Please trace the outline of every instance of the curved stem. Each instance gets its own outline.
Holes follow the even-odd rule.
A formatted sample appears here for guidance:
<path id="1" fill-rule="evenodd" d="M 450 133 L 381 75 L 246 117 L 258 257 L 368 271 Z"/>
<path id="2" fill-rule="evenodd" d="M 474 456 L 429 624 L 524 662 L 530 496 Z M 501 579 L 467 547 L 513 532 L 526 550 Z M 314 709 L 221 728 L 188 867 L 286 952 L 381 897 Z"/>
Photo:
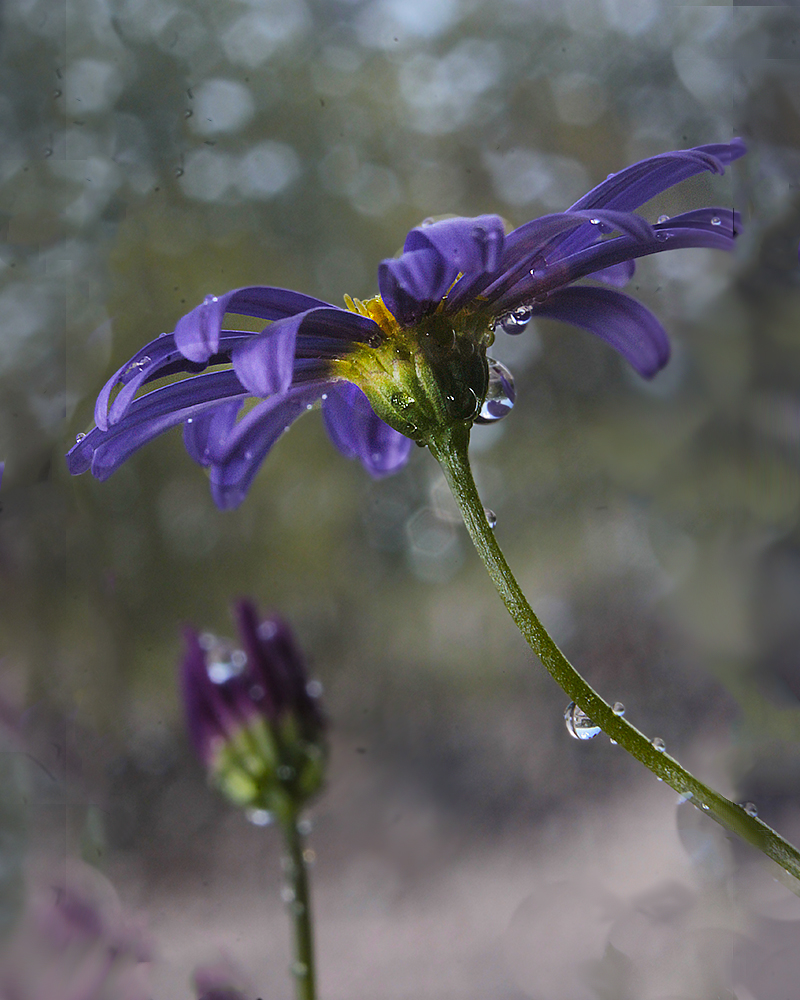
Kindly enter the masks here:
<path id="1" fill-rule="evenodd" d="M 295 982 L 296 1000 L 316 1000 L 314 953 L 310 890 L 306 861 L 304 857 L 304 839 L 298 828 L 296 813 L 283 826 L 288 856 L 285 864 L 287 883 L 292 892 L 287 905 L 293 918 L 294 941 L 294 959 L 291 970 Z"/>
<path id="2" fill-rule="evenodd" d="M 470 536 L 499 594 L 526 641 L 561 688 L 595 724 L 660 778 L 723 826 L 734 832 L 773 860 L 793 878 L 785 883 L 800 896 L 800 865 L 800 852 L 759 819 L 702 783 L 628 721 L 615 713 L 611 707 L 584 679 L 560 651 L 531 608 L 510 569 L 490 527 L 473 479 L 468 459 L 469 425 L 462 424 L 448 428 L 429 440 L 429 448 L 438 461 L 462 513 Z"/>

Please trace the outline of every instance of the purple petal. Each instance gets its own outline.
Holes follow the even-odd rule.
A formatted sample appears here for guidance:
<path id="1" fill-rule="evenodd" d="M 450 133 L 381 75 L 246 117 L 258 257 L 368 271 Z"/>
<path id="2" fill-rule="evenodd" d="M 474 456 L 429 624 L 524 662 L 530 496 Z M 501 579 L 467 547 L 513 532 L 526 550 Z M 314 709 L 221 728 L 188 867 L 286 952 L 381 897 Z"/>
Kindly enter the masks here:
<path id="1" fill-rule="evenodd" d="M 194 417 L 188 418 L 184 424 L 183 438 L 187 452 L 199 465 L 208 466 L 213 462 L 215 456 L 221 453 L 225 443 L 235 423 L 239 412 L 243 404 L 243 400 L 238 399 L 225 402 Z"/>
<path id="2" fill-rule="evenodd" d="M 556 291 L 545 302 L 534 307 L 534 315 L 560 320 L 583 328 L 599 336 L 623 355 L 640 374 L 647 378 L 654 376 L 668 361 L 670 352 L 667 335 L 658 320 L 640 303 L 619 292 L 599 287 L 579 286 Z"/>
<path id="3" fill-rule="evenodd" d="M 624 287 L 630 280 L 635 272 L 635 262 L 631 260 L 627 260 L 592 273 L 587 276 L 615 287 Z"/>
<path id="4" fill-rule="evenodd" d="M 256 406 L 236 424 L 227 436 L 218 454 L 213 457 L 210 474 L 212 496 L 219 509 L 232 509 L 241 503 L 266 456 L 279 437 L 289 428 L 290 424 L 318 399 L 329 385 L 325 380 L 288 389 L 287 393 L 270 397 Z"/>
<path id="5" fill-rule="evenodd" d="M 141 387 L 148 382 L 170 375 L 183 372 L 199 373 L 206 364 L 190 361 L 178 350 L 173 334 L 163 334 L 139 351 L 106 382 L 98 397 L 95 408 L 95 424 L 103 430 L 122 418 Z M 227 354 L 241 342 L 253 338 L 254 334 L 237 331 L 222 331 L 219 347 L 222 354 L 218 356 L 220 361 L 228 360 Z M 111 403 L 111 394 L 118 385 L 122 387 Z M 213 356 L 206 361 L 213 362 Z"/>
<path id="6" fill-rule="evenodd" d="M 452 269 L 463 276 L 458 279 L 459 296 L 461 300 L 487 283 L 500 267 L 504 240 L 504 225 L 502 219 L 494 214 L 470 218 L 457 218 L 445 220 L 410 230 L 403 249 L 406 253 L 424 249 L 433 249 L 445 263 L 447 274 Z"/>
<path id="7" fill-rule="evenodd" d="M 640 206 L 668 188 L 698 173 L 705 171 L 722 174 L 726 165 L 746 153 L 746 148 L 741 139 L 734 139 L 728 144 L 713 144 L 665 153 L 640 161 L 612 175 L 585 195 L 571 207 L 569 211 L 602 207 L 623 211 L 630 211 Z"/>
<path id="8" fill-rule="evenodd" d="M 211 762 L 214 741 L 224 734 L 217 713 L 214 709 L 212 683 L 208 677 L 204 651 L 200 645 L 198 634 L 188 626 L 184 631 L 186 650 L 181 664 L 180 675 L 180 685 L 189 734 L 193 745 L 200 759 L 208 766 Z"/>
<path id="9" fill-rule="evenodd" d="M 404 253 L 400 258 L 384 260 L 380 263 L 378 271 L 378 284 L 382 300 L 392 314 L 402 326 L 412 326 L 425 315 L 433 312 L 449 290 L 459 273 L 457 266 L 444 259 L 434 248 L 424 248 Z"/>
<path id="10" fill-rule="evenodd" d="M 716 227 L 709 224 L 702 227 L 683 225 L 679 216 L 675 219 L 655 227 L 653 238 L 645 241 L 626 236 L 605 240 L 583 249 L 562 260 L 556 259 L 550 261 L 542 273 L 525 273 L 516 284 L 506 289 L 491 302 L 496 315 L 507 312 L 522 304 L 533 302 L 537 297 L 550 293 L 555 289 L 614 265 L 636 258 L 668 250 L 696 247 L 730 250 L 734 247 L 734 238 L 723 225 Z"/>
<path id="11" fill-rule="evenodd" d="M 602 225 L 607 233 L 616 229 L 627 234 L 629 238 L 645 243 L 653 240 L 653 229 L 644 219 L 631 213 L 601 210 L 579 211 L 553 214 L 533 220 L 510 233 L 506 238 L 500 277 L 483 290 L 482 296 L 491 305 L 517 282 L 530 276 L 536 278 L 547 274 L 552 266 L 554 256 L 560 261 L 563 253 L 549 254 L 548 246 L 555 237 L 568 231 L 585 228 L 592 231 L 594 240 Z M 453 298 L 457 299 L 457 285 Z"/>
<path id="12" fill-rule="evenodd" d="M 301 356 L 340 356 L 357 343 L 375 343 L 377 338 L 383 339 L 383 333 L 371 319 L 349 311 L 326 305 L 271 324 L 262 333 L 239 345 L 232 353 L 234 369 L 242 383 L 255 395 L 263 398 L 286 390 L 291 383 L 296 350 Z"/>
<path id="13" fill-rule="evenodd" d="M 68 470 L 74 475 L 91 469 L 93 475 L 100 480 L 105 480 L 140 447 L 169 428 L 199 415 L 223 401 L 233 398 L 243 399 L 248 395 L 232 372 L 214 372 L 185 379 L 153 391 L 133 401 L 124 418 L 104 431 L 96 427 L 77 442 L 67 455 Z"/>
<path id="14" fill-rule="evenodd" d="M 210 295 L 198 306 L 179 320 L 174 331 L 175 342 L 180 352 L 191 361 L 204 362 L 218 350 L 220 332 L 224 315 L 228 312 L 271 320 L 282 319 L 313 308 L 328 306 L 324 301 L 286 289 L 267 286 L 251 286 L 231 291 L 220 297 Z"/>
<path id="15" fill-rule="evenodd" d="M 377 478 L 397 472 L 406 462 L 413 442 L 392 428 L 376 415 L 363 392 L 352 383 L 340 383 L 331 386 L 323 403 L 323 415 L 326 428 L 333 443 L 346 457 L 359 459 L 370 474 Z"/>

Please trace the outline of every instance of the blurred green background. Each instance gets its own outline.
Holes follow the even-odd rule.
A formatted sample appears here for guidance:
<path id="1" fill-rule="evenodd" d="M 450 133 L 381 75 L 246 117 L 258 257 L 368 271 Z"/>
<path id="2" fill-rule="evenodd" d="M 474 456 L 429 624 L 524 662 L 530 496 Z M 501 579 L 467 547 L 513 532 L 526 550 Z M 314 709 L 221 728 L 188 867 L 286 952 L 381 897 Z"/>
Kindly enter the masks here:
<path id="1" fill-rule="evenodd" d="M 800 270 L 800 23 L 794 6 L 689 5 L 652 0 L 273 0 L 174 2 L 163 0 L 11 0 L 3 6 L 0 193 L 0 458 L 7 462 L 0 495 L 0 688 L 12 751 L 31 766 L 4 774 L 4 926 L 14 922 L 24 857 L 81 853 L 114 881 L 126 904 L 146 912 L 160 944 L 152 994 L 165 1000 L 189 995 L 188 972 L 205 950 L 221 946 L 251 968 L 262 997 L 289 998 L 276 834 L 251 828 L 207 790 L 187 743 L 174 685 L 182 621 L 230 635 L 229 602 L 242 593 L 289 618 L 325 690 L 333 743 L 331 787 L 316 806 L 322 995 L 326 1000 L 626 998 L 608 942 L 625 958 L 635 1000 L 681 995 L 703 1000 L 739 988 L 728 963 L 716 979 L 698 971 L 678 930 L 685 981 L 667 982 L 617 929 L 632 900 L 669 878 L 690 886 L 692 918 L 731 893 L 745 855 L 709 870 L 676 834 L 674 796 L 601 737 L 586 746 L 569 740 L 562 719 L 565 699 L 527 652 L 474 556 L 432 457 L 418 450 L 400 475 L 376 483 L 329 445 L 318 412 L 305 417 L 279 442 L 240 510 L 219 513 L 177 430 L 147 446 L 106 484 L 67 476 L 62 453 L 91 425 L 94 397 L 112 370 L 209 294 L 253 283 L 287 286 L 330 301 L 375 294 L 377 262 L 398 250 L 408 229 L 429 215 L 499 213 L 515 224 L 566 207 L 609 173 L 650 154 L 743 135 L 751 152 L 724 177 L 695 177 L 642 209 L 649 220 L 708 204 L 737 207 L 747 224 L 734 256 L 689 249 L 641 261 L 629 290 L 657 313 L 672 336 L 674 359 L 652 383 L 643 383 L 607 346 L 579 330 L 543 321 L 491 349 L 516 375 L 518 403 L 507 420 L 473 432 L 474 472 L 513 570 L 563 649 L 602 693 L 724 793 L 756 802 L 764 819 L 800 841 Z M 761 948 L 768 937 L 743 895 L 722 917 Z M 592 878 L 618 901 L 606 920 L 585 904 L 559 921 L 566 899 L 590 899 Z M 750 997 L 773 1000 L 764 984 L 741 974 Z M 569 938 L 584 919 L 599 931 Z M 579 890 L 550 891 L 572 877 Z M 565 927 L 545 948 L 546 930 Z"/>

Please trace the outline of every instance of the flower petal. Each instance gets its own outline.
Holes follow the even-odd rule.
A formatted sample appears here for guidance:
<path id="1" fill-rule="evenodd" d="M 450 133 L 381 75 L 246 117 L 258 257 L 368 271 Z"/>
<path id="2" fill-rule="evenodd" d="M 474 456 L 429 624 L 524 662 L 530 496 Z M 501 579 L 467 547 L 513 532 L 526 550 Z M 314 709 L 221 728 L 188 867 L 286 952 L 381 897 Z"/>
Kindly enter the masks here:
<path id="1" fill-rule="evenodd" d="M 644 243 L 653 239 L 653 229 L 643 218 L 630 213 L 601 210 L 581 211 L 554 214 L 535 219 L 513 231 L 506 238 L 503 256 L 501 275 L 480 293 L 488 304 L 493 304 L 520 280 L 526 280 L 528 276 L 535 278 L 546 276 L 552 268 L 554 259 L 559 261 L 563 255 L 560 251 L 552 252 L 550 248 L 554 238 L 564 233 L 586 228 L 592 231 L 594 240 L 601 231 L 606 232 L 617 230 L 626 234 L 630 238 Z"/>
<path id="2" fill-rule="evenodd" d="M 228 312 L 251 316 L 267 320 L 279 320 L 314 308 L 330 305 L 323 301 L 291 290 L 268 286 L 250 286 L 231 291 L 220 297 L 210 295 L 198 306 L 179 320 L 174 331 L 175 342 L 180 352 L 191 361 L 204 362 L 218 350 L 220 332 L 224 315 Z"/>
<path id="3" fill-rule="evenodd" d="M 624 287 L 630 280 L 635 272 L 635 262 L 632 260 L 627 260 L 592 273 L 587 276 L 615 287 Z"/>
<path id="4" fill-rule="evenodd" d="M 725 220 L 721 215 L 723 225 L 683 225 L 680 217 L 655 227 L 653 237 L 646 241 L 625 236 L 602 241 L 559 260 L 555 254 L 542 273 L 524 273 L 517 283 L 503 291 L 492 303 L 494 314 L 500 315 L 524 304 L 530 304 L 537 298 L 583 277 L 589 277 L 606 268 L 640 257 L 668 250 L 696 247 L 730 250 L 734 247 L 734 236 L 731 230 L 726 231 Z"/>
<path id="5" fill-rule="evenodd" d="M 726 165 L 743 155 L 747 151 L 743 141 L 737 138 L 726 144 L 712 144 L 660 154 L 641 161 L 611 175 L 576 202 L 568 211 L 603 207 L 623 211 L 630 211 L 640 206 L 668 188 L 698 173 L 705 171 L 722 174 Z"/>
<path id="6" fill-rule="evenodd" d="M 670 352 L 667 335 L 656 317 L 637 301 L 619 292 L 604 288 L 585 286 L 557 290 L 543 303 L 535 306 L 534 315 L 560 320 L 583 328 L 599 336 L 623 355 L 640 374 L 647 378 L 654 376 L 668 361 Z"/>
<path id="7" fill-rule="evenodd" d="M 250 392 L 262 398 L 285 391 L 291 383 L 296 351 L 302 356 L 308 356 L 312 348 L 317 348 L 317 356 L 340 356 L 356 343 L 374 343 L 384 338 L 381 330 L 371 319 L 349 311 L 326 305 L 271 324 L 263 332 L 237 346 L 232 353 L 233 365 L 238 377 Z"/>
<path id="8" fill-rule="evenodd" d="M 213 459 L 210 471 L 211 492 L 215 503 L 221 509 L 232 509 L 241 503 L 266 456 L 280 436 L 289 428 L 290 424 L 319 398 L 328 385 L 324 379 L 289 389 L 285 394 L 272 396 L 257 405 L 238 422 L 227 436 L 217 455 Z"/>
<path id="9" fill-rule="evenodd" d="M 378 271 L 378 284 L 382 300 L 392 314 L 402 326 L 412 326 L 428 313 L 433 312 L 450 288 L 459 273 L 457 266 L 446 260 L 434 248 L 422 248 L 414 251 L 404 252 L 400 258 L 384 260 L 380 263 Z"/>
<path id="10" fill-rule="evenodd" d="M 124 418 L 106 430 L 95 428 L 77 442 L 67 455 L 68 470 L 73 474 L 79 474 L 91 468 L 92 474 L 100 480 L 105 480 L 137 449 L 167 429 L 218 405 L 221 401 L 233 398 L 243 399 L 248 395 L 232 371 L 209 373 L 188 378 L 153 391 L 133 401 Z"/>
<path id="11" fill-rule="evenodd" d="M 413 442 L 392 428 L 376 415 L 363 392 L 356 386 L 350 383 L 339 383 L 331 386 L 322 406 L 325 425 L 332 442 L 346 457 L 359 459 L 368 472 L 377 478 L 397 472 L 407 461 Z"/>
<path id="12" fill-rule="evenodd" d="M 217 455 L 221 453 L 229 434 L 234 426 L 239 412 L 243 404 L 243 400 L 237 399 L 224 402 L 215 407 L 185 421 L 183 434 L 184 444 L 189 455 L 200 465 L 209 466 Z"/>
<path id="13" fill-rule="evenodd" d="M 504 222 L 498 215 L 486 215 L 472 218 L 454 218 L 415 228 L 407 236 L 404 247 L 405 253 L 425 249 L 434 249 L 444 263 L 449 274 L 451 269 L 462 276 L 458 278 L 459 301 L 489 282 L 500 268 L 504 241 Z"/>

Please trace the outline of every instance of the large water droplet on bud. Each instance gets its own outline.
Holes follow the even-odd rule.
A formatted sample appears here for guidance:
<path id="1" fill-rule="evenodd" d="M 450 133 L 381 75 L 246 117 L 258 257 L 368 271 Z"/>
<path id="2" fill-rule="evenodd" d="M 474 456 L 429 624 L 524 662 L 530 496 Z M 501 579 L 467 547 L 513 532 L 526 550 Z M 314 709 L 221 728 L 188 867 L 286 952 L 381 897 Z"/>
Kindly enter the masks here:
<path id="1" fill-rule="evenodd" d="M 565 724 L 569 733 L 574 739 L 583 740 L 588 740 L 593 738 L 600 733 L 601 727 L 596 725 L 576 703 L 571 702 L 567 707 L 564 713 Z"/>
<path id="2" fill-rule="evenodd" d="M 514 406 L 515 394 L 514 380 L 509 370 L 499 362 L 487 357 L 489 376 L 487 392 L 479 414 L 474 421 L 480 424 L 489 424 L 501 419 L 509 413 Z"/>

